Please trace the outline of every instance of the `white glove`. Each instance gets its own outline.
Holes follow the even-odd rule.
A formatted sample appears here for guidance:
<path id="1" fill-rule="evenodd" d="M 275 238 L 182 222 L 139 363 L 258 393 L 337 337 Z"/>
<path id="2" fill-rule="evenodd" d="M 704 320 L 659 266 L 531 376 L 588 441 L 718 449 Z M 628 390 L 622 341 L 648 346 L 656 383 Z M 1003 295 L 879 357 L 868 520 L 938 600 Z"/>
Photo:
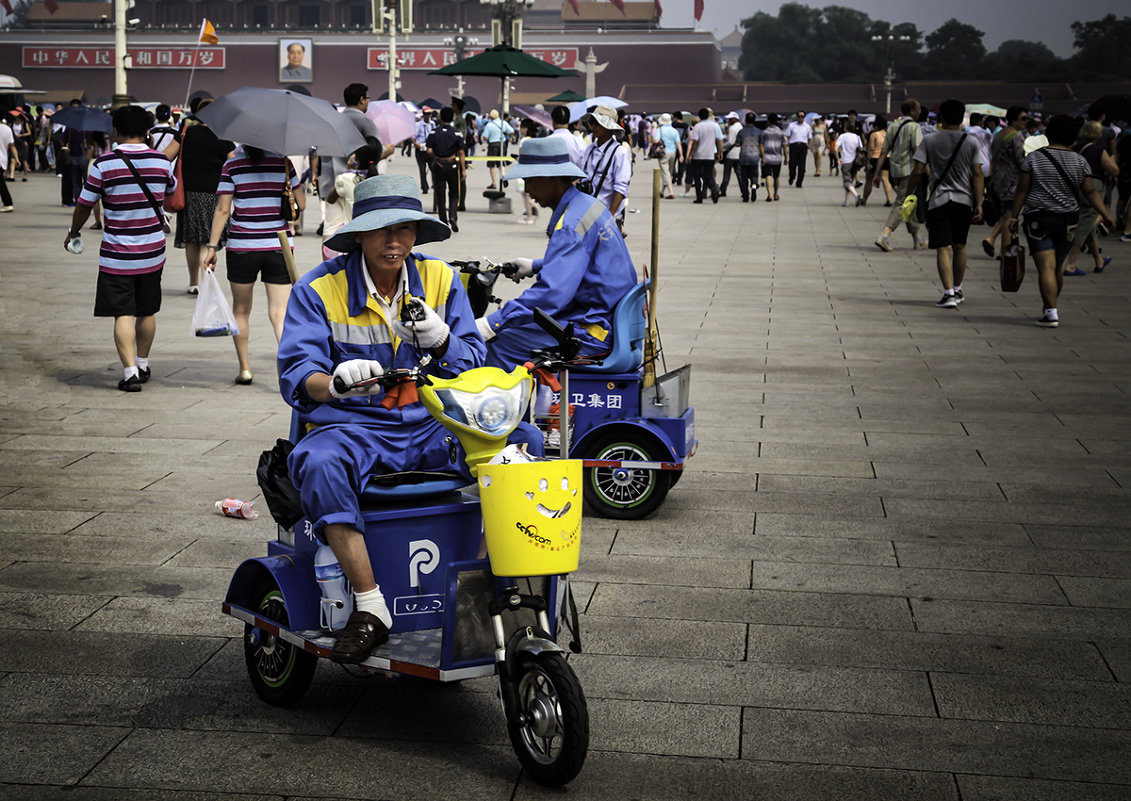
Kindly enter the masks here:
<path id="1" fill-rule="evenodd" d="M 492 340 L 496 335 L 486 317 L 476 319 L 476 325 L 481 336 L 485 342 Z"/>
<path id="2" fill-rule="evenodd" d="M 409 344 L 425 350 L 437 347 L 447 340 L 450 333 L 450 327 L 436 313 L 431 307 L 421 301 L 419 306 L 424 309 L 425 316 L 424 320 L 407 323 L 403 323 L 399 319 L 392 321 L 392 328 L 394 332 L 400 339 Z"/>
<path id="3" fill-rule="evenodd" d="M 357 383 L 367 379 L 380 377 L 384 372 L 382 365 L 377 360 L 353 359 L 341 363 L 334 369 L 329 386 L 329 392 L 333 398 L 340 398 L 375 394 L 383 390 L 377 382 L 367 386 L 354 389 L 348 389 Z M 345 385 L 346 389 L 339 391 L 335 385 L 340 382 Z"/>
<path id="4" fill-rule="evenodd" d="M 529 258 L 517 258 L 510 261 L 518 268 L 511 279 L 517 283 L 526 278 L 534 277 L 535 273 L 533 265 L 533 260 Z"/>

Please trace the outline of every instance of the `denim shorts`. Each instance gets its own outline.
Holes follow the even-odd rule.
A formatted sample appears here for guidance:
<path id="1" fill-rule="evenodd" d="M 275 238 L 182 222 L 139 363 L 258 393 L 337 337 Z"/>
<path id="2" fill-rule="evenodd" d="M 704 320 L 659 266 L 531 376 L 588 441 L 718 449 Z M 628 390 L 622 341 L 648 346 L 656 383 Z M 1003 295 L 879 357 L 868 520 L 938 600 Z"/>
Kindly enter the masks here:
<path id="1" fill-rule="evenodd" d="M 1035 253 L 1056 250 L 1058 264 L 1068 252 L 1077 226 L 1078 216 L 1076 212 L 1065 213 L 1043 212 L 1029 212 L 1024 215 L 1024 229 L 1028 243 L 1030 253 Z"/>

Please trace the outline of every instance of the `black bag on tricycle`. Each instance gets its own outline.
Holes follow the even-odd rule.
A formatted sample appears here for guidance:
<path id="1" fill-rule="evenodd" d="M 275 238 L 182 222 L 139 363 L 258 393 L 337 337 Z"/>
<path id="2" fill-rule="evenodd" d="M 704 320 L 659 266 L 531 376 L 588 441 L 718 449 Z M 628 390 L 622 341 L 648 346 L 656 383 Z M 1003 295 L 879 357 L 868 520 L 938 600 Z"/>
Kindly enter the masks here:
<path id="1" fill-rule="evenodd" d="M 284 528 L 290 528 L 303 516 L 299 492 L 293 484 L 290 477 L 287 462 L 294 445 L 288 440 L 280 438 L 272 449 L 261 453 L 256 473 L 259 486 L 271 514 L 276 523 Z"/>

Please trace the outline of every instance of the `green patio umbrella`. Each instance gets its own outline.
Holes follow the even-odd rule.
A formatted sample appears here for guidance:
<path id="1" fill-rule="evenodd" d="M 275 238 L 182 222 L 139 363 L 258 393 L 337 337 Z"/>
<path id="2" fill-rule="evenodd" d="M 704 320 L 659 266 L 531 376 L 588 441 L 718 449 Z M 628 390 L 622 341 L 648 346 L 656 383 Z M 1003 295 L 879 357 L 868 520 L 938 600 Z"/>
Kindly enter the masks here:
<path id="1" fill-rule="evenodd" d="M 481 53 L 428 73 L 433 74 L 457 76 L 494 76 L 502 79 L 503 112 L 509 111 L 509 85 L 507 79 L 513 77 L 540 77 L 551 78 L 576 76 L 575 72 L 562 69 L 532 56 L 519 49 L 504 45 L 497 45 Z"/>
<path id="2" fill-rule="evenodd" d="M 581 101 L 586 99 L 585 96 L 578 93 L 572 90 L 566 90 L 552 97 L 548 98 L 546 102 L 551 102 L 567 104 Z"/>

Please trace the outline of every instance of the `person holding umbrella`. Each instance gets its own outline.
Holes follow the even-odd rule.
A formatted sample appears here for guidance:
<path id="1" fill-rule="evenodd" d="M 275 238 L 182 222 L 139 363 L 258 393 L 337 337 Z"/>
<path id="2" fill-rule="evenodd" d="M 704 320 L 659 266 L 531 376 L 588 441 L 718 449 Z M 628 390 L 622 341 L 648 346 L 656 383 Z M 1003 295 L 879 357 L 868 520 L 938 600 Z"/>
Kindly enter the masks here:
<path id="1" fill-rule="evenodd" d="M 260 274 L 267 291 L 268 313 L 278 342 L 281 336 L 291 282 L 277 232 L 289 229 L 281 214 L 281 200 L 285 187 L 289 182 L 301 216 L 305 206 L 305 194 L 300 190 L 301 178 L 292 170 L 288 158 L 245 144 L 238 147 L 223 165 L 217 190 L 218 200 L 213 219 L 209 242 L 206 246 L 202 267 L 210 271 L 216 267 L 222 237 L 230 218 L 231 226 L 227 236 L 227 275 L 232 291 L 233 309 L 240 332 L 233 336 L 240 371 L 234 383 L 248 386 L 253 380 L 248 354 L 249 323 L 256 279 Z M 288 243 L 293 249 L 293 243 L 288 236 Z"/>

